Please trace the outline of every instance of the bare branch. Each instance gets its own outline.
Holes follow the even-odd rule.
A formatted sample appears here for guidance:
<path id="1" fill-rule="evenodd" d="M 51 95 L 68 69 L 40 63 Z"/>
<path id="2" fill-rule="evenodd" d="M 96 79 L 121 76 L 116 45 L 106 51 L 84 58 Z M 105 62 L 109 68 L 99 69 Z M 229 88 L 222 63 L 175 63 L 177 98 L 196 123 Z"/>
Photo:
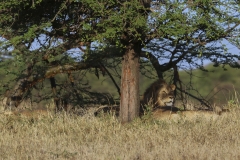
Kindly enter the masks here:
<path id="1" fill-rule="evenodd" d="M 202 104 L 208 107 L 209 108 L 213 108 L 205 102 L 204 99 L 201 99 L 183 90 L 177 87 L 176 86 L 177 90 L 180 90 L 178 91 L 182 92 L 197 100 Z"/>
<path id="2" fill-rule="evenodd" d="M 11 101 L 13 105 L 16 107 L 19 105 L 23 98 L 23 95 L 26 93 L 33 87 L 38 83 L 48 78 L 54 77 L 56 75 L 60 73 L 67 73 L 73 71 L 82 70 L 91 68 L 95 67 L 96 68 L 101 66 L 99 64 L 91 63 L 75 63 L 77 64 L 70 65 L 66 65 L 53 67 L 47 70 L 46 70 L 44 74 L 37 76 L 39 77 L 28 76 L 21 79 L 16 83 L 16 85 L 10 94 L 8 95 L 7 100 L 7 105 L 9 105 Z"/>

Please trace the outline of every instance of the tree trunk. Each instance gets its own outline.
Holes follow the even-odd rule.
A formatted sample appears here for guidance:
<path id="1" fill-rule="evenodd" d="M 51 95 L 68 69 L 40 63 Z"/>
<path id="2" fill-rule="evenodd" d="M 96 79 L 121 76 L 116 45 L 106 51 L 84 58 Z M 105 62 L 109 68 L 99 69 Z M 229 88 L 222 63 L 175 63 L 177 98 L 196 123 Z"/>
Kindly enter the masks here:
<path id="1" fill-rule="evenodd" d="M 139 54 L 142 48 L 137 45 L 129 45 L 127 48 L 125 53 L 123 57 L 122 64 L 121 86 L 121 90 L 120 111 L 120 121 L 123 123 L 132 121 L 135 118 L 139 116 L 140 103 L 139 94 Z"/>

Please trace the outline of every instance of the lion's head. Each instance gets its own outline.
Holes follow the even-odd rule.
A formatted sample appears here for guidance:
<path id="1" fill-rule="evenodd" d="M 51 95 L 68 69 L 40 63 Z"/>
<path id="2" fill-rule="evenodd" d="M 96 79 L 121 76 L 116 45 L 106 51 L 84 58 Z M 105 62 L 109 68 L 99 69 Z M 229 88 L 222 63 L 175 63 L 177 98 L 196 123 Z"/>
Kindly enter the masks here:
<path id="1" fill-rule="evenodd" d="M 173 106 L 175 98 L 174 95 L 175 85 L 171 84 L 172 85 L 168 85 L 164 80 L 160 79 L 150 85 L 150 86 L 145 92 L 143 96 L 143 101 L 144 105 L 148 104 L 152 104 L 154 108 L 158 107 Z"/>

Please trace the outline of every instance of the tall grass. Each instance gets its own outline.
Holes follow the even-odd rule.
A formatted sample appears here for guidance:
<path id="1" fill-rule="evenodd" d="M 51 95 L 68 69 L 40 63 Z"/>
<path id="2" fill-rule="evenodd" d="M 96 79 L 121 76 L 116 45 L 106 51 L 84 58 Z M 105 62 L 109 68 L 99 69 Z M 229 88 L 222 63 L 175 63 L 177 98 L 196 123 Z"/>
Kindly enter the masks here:
<path id="1" fill-rule="evenodd" d="M 240 159 L 240 153 L 239 149 L 240 143 L 240 128 L 239 109 L 234 109 L 225 116 L 220 116 L 217 120 L 211 121 L 199 118 L 194 120 L 181 120 L 177 122 L 171 121 L 156 121 L 152 119 L 137 119 L 131 123 L 122 125 L 118 121 L 115 117 L 108 115 L 98 117 L 86 116 L 70 116 L 63 113 L 46 117 L 39 117 L 38 119 L 13 116 L 0 115 L 0 159 L 45 159 L 69 159 L 104 160 L 108 159 L 115 160 L 132 160 L 136 159 L 140 160 L 153 159 L 206 159 Z"/>

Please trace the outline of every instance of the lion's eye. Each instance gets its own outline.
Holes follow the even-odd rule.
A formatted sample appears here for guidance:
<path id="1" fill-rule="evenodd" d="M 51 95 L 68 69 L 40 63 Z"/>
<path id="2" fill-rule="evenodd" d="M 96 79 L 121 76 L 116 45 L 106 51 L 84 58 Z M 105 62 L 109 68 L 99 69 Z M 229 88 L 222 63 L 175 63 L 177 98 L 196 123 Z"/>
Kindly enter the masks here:
<path id="1" fill-rule="evenodd" d="M 163 94 L 167 94 L 166 91 L 162 91 Z"/>

